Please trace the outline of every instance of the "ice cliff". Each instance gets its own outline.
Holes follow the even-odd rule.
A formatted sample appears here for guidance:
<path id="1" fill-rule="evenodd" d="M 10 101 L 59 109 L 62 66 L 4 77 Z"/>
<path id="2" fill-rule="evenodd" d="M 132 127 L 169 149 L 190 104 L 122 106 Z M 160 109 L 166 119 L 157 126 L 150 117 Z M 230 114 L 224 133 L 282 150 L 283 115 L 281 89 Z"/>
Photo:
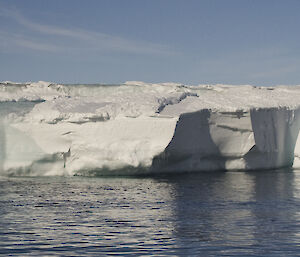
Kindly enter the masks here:
<path id="1" fill-rule="evenodd" d="M 0 175 L 53 175 L 122 174 L 168 172 L 269 169 L 288 167 L 300 168 L 300 136 L 298 136 L 300 127 L 300 86 L 257 87 L 253 86 L 207 85 L 190 86 L 172 83 L 150 84 L 139 82 L 127 82 L 121 85 L 62 85 L 44 82 L 22 84 L 3 81 L 0 85 Z"/>

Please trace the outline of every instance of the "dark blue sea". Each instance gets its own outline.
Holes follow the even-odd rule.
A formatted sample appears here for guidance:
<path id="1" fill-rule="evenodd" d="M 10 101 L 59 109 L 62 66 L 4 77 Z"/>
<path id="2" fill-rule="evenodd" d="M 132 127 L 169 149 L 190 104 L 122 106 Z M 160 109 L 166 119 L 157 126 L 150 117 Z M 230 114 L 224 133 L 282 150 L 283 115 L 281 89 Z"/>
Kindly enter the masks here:
<path id="1" fill-rule="evenodd" d="M 208 172 L 149 177 L 0 177 L 0 255 L 7 256 L 167 256 L 300 256 L 300 171 L 286 170 L 277 171 L 233 172 Z"/>

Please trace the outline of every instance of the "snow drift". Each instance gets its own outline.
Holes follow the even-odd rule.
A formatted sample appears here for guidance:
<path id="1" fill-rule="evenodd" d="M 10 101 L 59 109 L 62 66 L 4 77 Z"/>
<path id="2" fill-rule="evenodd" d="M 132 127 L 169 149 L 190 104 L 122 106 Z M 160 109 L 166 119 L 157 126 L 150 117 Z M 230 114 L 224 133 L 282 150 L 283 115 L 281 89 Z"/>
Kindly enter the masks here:
<path id="1" fill-rule="evenodd" d="M 298 136 L 300 127 L 300 86 L 256 87 L 252 86 L 208 85 L 191 86 L 172 83 L 150 84 L 139 82 L 130 82 L 120 85 L 62 85 L 44 82 L 19 84 L 10 82 L 2 82 L 0 86 L 0 175 L 50 175 L 125 174 L 168 172 L 269 169 L 288 167 L 300 168 L 300 137 Z"/>

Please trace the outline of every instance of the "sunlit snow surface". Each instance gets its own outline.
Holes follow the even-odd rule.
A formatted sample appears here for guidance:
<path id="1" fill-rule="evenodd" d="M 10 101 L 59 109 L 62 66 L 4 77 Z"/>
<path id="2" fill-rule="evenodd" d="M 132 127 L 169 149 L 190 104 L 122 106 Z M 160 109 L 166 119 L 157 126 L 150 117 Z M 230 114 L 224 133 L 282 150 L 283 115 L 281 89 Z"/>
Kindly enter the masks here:
<path id="1" fill-rule="evenodd" d="M 255 86 L 207 85 L 190 86 L 172 83 L 150 84 L 139 82 L 127 82 L 121 85 L 61 85 L 47 82 L 23 83 L 1 82 L 0 88 L 0 174 L 13 175 L 21 174 L 32 175 L 81 175 L 124 174 L 221 170 L 268 169 L 290 166 L 300 167 L 300 138 L 298 137 L 300 125 L 300 86 L 254 87 Z"/>

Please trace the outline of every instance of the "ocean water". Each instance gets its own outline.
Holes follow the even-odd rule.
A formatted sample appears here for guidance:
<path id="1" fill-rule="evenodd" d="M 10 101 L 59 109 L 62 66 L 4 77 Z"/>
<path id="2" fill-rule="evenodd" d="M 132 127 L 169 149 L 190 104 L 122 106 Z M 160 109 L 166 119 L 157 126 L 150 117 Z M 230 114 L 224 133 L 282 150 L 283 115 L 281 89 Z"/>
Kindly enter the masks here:
<path id="1" fill-rule="evenodd" d="M 300 256 L 300 171 L 280 170 L 276 171 L 195 173 L 152 177 L 6 177 L 0 177 L 0 255 L 9 256 L 171 256 Z"/>

